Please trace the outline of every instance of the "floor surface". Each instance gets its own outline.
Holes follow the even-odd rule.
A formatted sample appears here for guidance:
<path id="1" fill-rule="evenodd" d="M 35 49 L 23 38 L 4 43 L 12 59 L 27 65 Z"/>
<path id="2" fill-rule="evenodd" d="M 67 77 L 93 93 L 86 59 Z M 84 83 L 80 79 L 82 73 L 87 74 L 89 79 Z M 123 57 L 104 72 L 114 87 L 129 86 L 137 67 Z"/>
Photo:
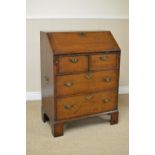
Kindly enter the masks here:
<path id="1" fill-rule="evenodd" d="M 51 135 L 51 131 L 50 127 L 48 123 L 43 123 L 41 119 L 41 101 L 35 101 L 27 102 L 27 155 L 128 155 L 128 124 L 128 95 L 119 95 L 119 123 L 116 125 L 110 125 L 108 116 L 90 118 L 78 121 L 71 122 L 65 125 L 64 136 L 59 137 L 55 138 Z"/>

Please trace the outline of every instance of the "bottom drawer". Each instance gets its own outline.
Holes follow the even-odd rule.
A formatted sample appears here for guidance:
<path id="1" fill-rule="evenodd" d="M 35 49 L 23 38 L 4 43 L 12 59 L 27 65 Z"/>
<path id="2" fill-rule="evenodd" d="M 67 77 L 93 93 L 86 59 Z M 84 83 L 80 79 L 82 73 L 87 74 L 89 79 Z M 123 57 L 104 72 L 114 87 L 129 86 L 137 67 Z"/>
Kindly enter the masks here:
<path id="1" fill-rule="evenodd" d="M 113 91 L 114 92 L 102 92 L 89 94 L 83 95 L 74 96 L 62 98 L 58 98 L 57 101 L 57 120 L 72 118 L 93 114 L 109 111 L 115 109 L 117 105 L 117 92 Z"/>

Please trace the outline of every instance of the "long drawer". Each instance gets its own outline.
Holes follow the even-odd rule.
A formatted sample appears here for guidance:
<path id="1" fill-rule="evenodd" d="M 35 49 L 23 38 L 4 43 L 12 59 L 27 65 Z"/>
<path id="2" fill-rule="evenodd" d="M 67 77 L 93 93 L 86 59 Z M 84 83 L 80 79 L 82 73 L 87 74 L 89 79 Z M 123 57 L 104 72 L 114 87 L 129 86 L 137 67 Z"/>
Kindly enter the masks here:
<path id="1" fill-rule="evenodd" d="M 106 71 L 102 71 L 90 72 L 78 74 L 69 75 L 57 76 L 56 85 L 56 94 L 58 97 L 61 96 L 71 95 L 75 94 L 93 92 L 105 90 L 113 89 L 117 88 L 118 84 L 118 70 L 108 70 Z"/>
<path id="2" fill-rule="evenodd" d="M 105 112 L 110 110 L 114 110 L 117 106 L 116 102 L 117 98 L 117 93 L 114 91 L 106 91 L 108 92 L 91 93 L 84 95 L 70 96 L 72 97 L 58 98 L 57 101 L 57 105 L 56 103 L 57 109 L 57 120 L 67 119 L 69 118 L 73 118 L 86 115 L 99 113 L 101 112 Z"/>

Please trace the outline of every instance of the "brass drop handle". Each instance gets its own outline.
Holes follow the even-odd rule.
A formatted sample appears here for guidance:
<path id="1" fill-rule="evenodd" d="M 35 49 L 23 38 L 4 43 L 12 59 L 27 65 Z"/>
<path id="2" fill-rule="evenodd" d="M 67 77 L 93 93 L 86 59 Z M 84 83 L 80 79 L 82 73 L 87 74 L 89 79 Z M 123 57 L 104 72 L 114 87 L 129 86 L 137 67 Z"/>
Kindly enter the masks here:
<path id="1" fill-rule="evenodd" d="M 66 104 L 64 106 L 65 109 L 70 110 L 73 106 L 74 105 Z"/>
<path id="2" fill-rule="evenodd" d="M 84 97 L 86 98 L 84 99 L 88 100 L 92 99 L 93 96 L 92 95 L 88 95 Z"/>
<path id="3" fill-rule="evenodd" d="M 103 78 L 104 82 L 108 82 L 106 83 L 111 82 L 112 78 L 110 77 L 105 77 L 104 80 Z"/>
<path id="4" fill-rule="evenodd" d="M 74 58 L 74 57 L 68 60 L 72 63 L 77 63 L 78 62 L 78 58 Z"/>
<path id="5" fill-rule="evenodd" d="M 92 72 L 87 72 L 89 73 L 86 73 L 85 77 L 88 79 L 91 79 L 93 75 Z"/>
<path id="6" fill-rule="evenodd" d="M 102 100 L 104 104 L 105 103 L 108 103 L 112 100 L 108 98 L 106 98 Z"/>
<path id="7" fill-rule="evenodd" d="M 105 61 L 109 58 L 105 55 L 101 56 L 98 58 L 102 61 Z"/>
<path id="8" fill-rule="evenodd" d="M 65 85 L 63 86 L 70 87 L 73 85 L 73 82 L 67 82 L 63 84 Z"/>
<path id="9" fill-rule="evenodd" d="M 44 78 L 47 84 L 49 81 L 49 77 L 45 76 L 44 77 Z"/>

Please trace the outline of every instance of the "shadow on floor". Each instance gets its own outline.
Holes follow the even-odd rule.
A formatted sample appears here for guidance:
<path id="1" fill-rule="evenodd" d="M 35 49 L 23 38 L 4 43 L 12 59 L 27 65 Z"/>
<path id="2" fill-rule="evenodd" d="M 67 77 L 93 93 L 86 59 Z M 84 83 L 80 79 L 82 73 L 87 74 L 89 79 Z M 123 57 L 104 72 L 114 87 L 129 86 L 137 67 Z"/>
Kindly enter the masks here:
<path id="1" fill-rule="evenodd" d="M 65 126 L 64 130 L 68 131 L 73 129 L 76 128 L 81 128 L 90 126 L 94 126 L 98 124 L 109 123 L 110 123 L 110 116 L 103 116 L 101 117 L 95 117 L 89 118 L 78 120 L 77 120 L 70 122 L 66 123 Z"/>

